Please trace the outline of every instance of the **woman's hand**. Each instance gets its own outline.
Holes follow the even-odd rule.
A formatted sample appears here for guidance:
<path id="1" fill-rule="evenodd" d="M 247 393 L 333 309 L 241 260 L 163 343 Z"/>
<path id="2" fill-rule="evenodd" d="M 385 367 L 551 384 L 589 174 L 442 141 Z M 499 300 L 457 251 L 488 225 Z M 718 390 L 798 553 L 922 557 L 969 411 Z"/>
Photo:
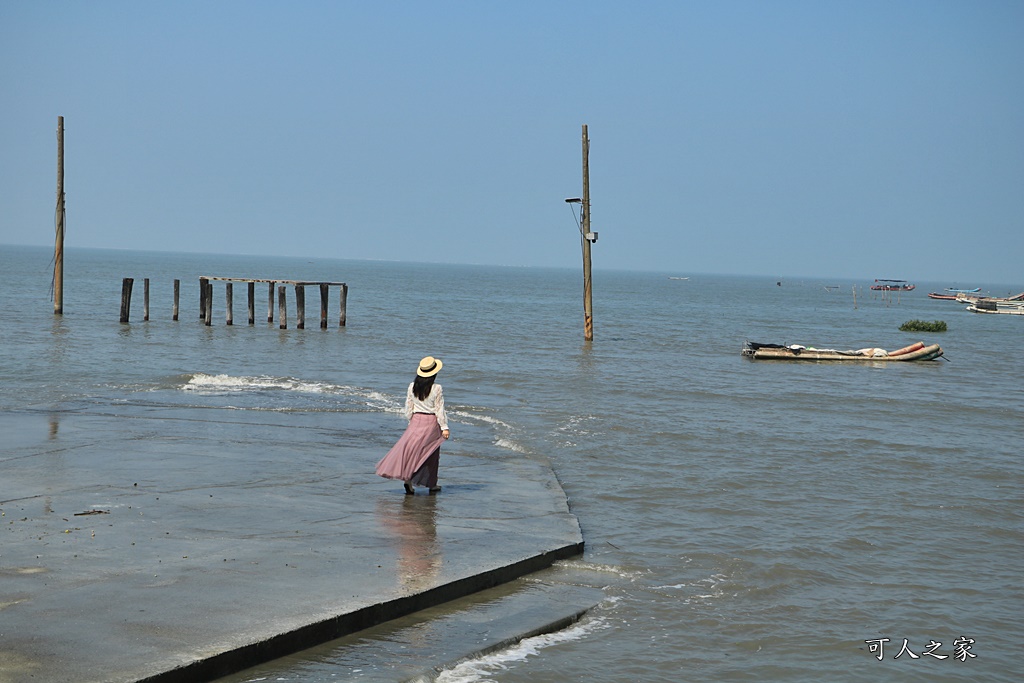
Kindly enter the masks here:
<path id="1" fill-rule="evenodd" d="M 450 430 L 446 429 L 442 430 L 442 435 L 445 440 L 448 440 L 450 435 Z"/>

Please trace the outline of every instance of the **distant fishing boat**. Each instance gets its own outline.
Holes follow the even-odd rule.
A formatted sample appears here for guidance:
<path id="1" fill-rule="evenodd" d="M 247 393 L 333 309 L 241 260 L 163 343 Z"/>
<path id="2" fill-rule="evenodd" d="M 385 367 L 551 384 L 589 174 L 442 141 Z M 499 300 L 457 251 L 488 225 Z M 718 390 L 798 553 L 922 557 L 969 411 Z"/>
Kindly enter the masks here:
<path id="1" fill-rule="evenodd" d="M 974 294 L 966 293 L 959 293 L 955 296 L 956 300 L 963 303 L 974 304 L 980 301 L 990 301 L 998 303 L 1011 303 L 1024 302 L 1024 292 L 1015 295 L 1006 297 L 985 297 Z"/>
<path id="2" fill-rule="evenodd" d="M 978 293 L 982 290 L 980 287 L 972 289 L 960 289 L 947 287 L 944 294 L 937 292 L 931 292 L 927 295 L 929 298 L 941 300 L 957 300 L 960 295 L 973 295 Z"/>
<path id="3" fill-rule="evenodd" d="M 915 285 L 909 283 L 905 280 L 875 279 L 874 283 L 870 288 L 871 290 L 882 291 L 910 291 L 915 289 Z"/>
<path id="4" fill-rule="evenodd" d="M 687 277 L 681 277 L 669 276 L 669 278 L 667 279 L 674 280 L 688 280 L 691 278 Z"/>
<path id="5" fill-rule="evenodd" d="M 966 310 L 977 313 L 1017 315 L 1024 315 L 1024 302 L 1020 301 L 1010 301 L 987 298 L 983 298 L 967 306 Z"/>

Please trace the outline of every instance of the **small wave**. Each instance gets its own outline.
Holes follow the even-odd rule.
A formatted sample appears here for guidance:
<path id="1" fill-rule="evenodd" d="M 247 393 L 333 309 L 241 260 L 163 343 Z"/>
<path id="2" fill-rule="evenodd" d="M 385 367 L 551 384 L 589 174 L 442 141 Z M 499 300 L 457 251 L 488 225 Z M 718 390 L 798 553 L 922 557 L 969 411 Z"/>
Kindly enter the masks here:
<path id="1" fill-rule="evenodd" d="M 594 416 L 574 416 L 567 417 L 566 423 L 556 428 L 556 431 L 565 436 L 572 437 L 590 436 L 594 434 L 593 429 L 588 428 L 588 423 L 596 423 L 598 418 Z"/>
<path id="2" fill-rule="evenodd" d="M 508 423 L 493 417 L 476 413 L 470 413 L 462 411 L 453 411 L 457 416 L 473 420 L 475 420 L 508 430 L 513 429 Z"/>
<path id="3" fill-rule="evenodd" d="M 466 424 L 482 424 L 492 428 L 495 432 L 504 433 L 495 438 L 494 444 L 500 448 L 522 454 L 528 454 L 528 450 L 511 436 L 516 431 L 509 423 L 491 416 L 482 414 L 474 411 L 481 410 L 471 407 L 464 407 L 448 411 L 451 416 Z"/>
<path id="4" fill-rule="evenodd" d="M 202 373 L 184 376 L 184 383 L 178 385 L 182 391 L 203 394 L 221 394 L 268 391 L 283 391 L 317 395 L 333 395 L 362 399 L 368 407 L 386 412 L 400 412 L 402 408 L 400 401 L 374 390 L 319 381 L 311 381 L 288 377 L 215 375 Z"/>
<path id="5" fill-rule="evenodd" d="M 222 374 L 212 375 L 200 373 L 191 376 L 182 388 L 186 391 L 211 392 L 240 392 L 252 390 L 268 390 L 272 389 L 294 391 L 305 393 L 335 393 L 338 387 L 325 383 L 304 381 L 291 378 L 257 377 L 239 377 Z"/>
<path id="6" fill-rule="evenodd" d="M 699 602 L 721 598 L 726 594 L 722 586 L 729 578 L 722 574 L 714 574 L 705 579 L 701 579 L 689 586 L 699 590 L 710 591 L 710 593 L 695 593 L 684 601 L 685 604 L 690 604 L 694 602 Z"/>
<path id="7" fill-rule="evenodd" d="M 506 422 L 488 415 L 483 415 L 478 412 L 474 412 L 474 409 L 470 407 L 461 407 L 457 409 L 449 408 L 448 412 L 453 417 L 459 418 L 462 422 L 470 424 L 480 423 L 509 432 L 513 431 L 513 427 Z"/>
<path id="8" fill-rule="evenodd" d="M 605 617 L 586 618 L 566 629 L 524 639 L 506 649 L 475 659 L 463 662 L 448 670 L 442 671 L 435 680 L 442 683 L 481 683 L 492 680 L 490 677 L 493 673 L 508 669 L 511 664 L 526 661 L 529 657 L 539 655 L 541 651 L 549 647 L 568 642 L 582 640 L 596 631 L 608 628 L 608 623 Z"/>
<path id="9" fill-rule="evenodd" d="M 495 442 L 495 445 L 501 448 L 513 451 L 514 452 L 522 454 L 526 454 L 527 452 L 525 448 L 519 444 L 511 440 L 499 437 Z"/>
<path id="10" fill-rule="evenodd" d="M 644 576 L 646 572 L 640 571 L 630 571 L 617 566 L 591 563 L 582 561 L 569 560 L 557 562 L 557 566 L 580 571 L 584 571 L 605 574 L 612 574 L 621 578 L 632 580 L 638 579 Z"/>

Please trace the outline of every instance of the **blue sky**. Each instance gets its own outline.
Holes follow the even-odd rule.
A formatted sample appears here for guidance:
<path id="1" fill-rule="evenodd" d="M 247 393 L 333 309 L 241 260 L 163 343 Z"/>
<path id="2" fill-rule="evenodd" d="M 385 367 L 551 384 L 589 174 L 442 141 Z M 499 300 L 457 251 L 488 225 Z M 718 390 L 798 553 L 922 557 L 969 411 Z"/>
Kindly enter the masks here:
<path id="1" fill-rule="evenodd" d="M 581 256 L 573 215 L 562 199 L 581 193 L 581 124 L 589 125 L 593 229 L 601 235 L 593 250 L 594 268 L 697 272 L 1020 284 L 1024 278 L 1024 3 L 1014 1 L 706 2 L 58 2 L 0 1 L 0 244 L 53 244 L 57 116 L 65 116 L 67 246 L 578 268 Z"/>

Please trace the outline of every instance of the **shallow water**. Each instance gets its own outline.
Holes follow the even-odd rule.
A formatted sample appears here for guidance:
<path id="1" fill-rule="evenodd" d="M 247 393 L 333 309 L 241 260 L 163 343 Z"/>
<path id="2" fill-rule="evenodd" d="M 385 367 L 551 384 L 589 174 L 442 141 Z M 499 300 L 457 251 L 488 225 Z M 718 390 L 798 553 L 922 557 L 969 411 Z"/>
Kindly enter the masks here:
<path id="1" fill-rule="evenodd" d="M 48 296 L 50 255 L 45 248 L 1 247 L 0 279 L 11 296 L 2 333 L 0 411 L 138 411 L 169 404 L 192 412 L 198 422 L 217 420 L 220 439 L 245 441 L 247 419 L 224 419 L 269 410 L 288 414 L 297 435 L 344 422 L 346 413 L 396 411 L 417 360 L 428 353 L 442 358 L 452 429 L 448 451 L 497 458 L 534 458 L 551 464 L 583 528 L 588 551 L 558 576 L 602 589 L 607 599 L 577 627 L 483 659 L 445 676 L 452 681 L 840 681 L 1016 681 L 1020 678 L 1019 644 L 1024 637 L 1022 486 L 1024 317 L 973 315 L 954 302 L 929 300 L 925 293 L 952 283 L 923 283 L 898 297 L 873 295 L 863 283 L 665 273 L 595 272 L 595 342 L 582 342 L 582 282 L 577 271 L 72 250 L 65 265 L 65 315 L 54 317 Z M 347 327 L 337 328 L 335 289 L 328 328 L 288 329 L 265 323 L 266 291 L 257 289 L 257 325 L 244 325 L 244 288 L 235 287 L 235 326 L 224 326 L 223 289 L 217 288 L 213 326 L 198 322 L 199 275 L 346 281 L 350 286 Z M 898 348 L 918 340 L 941 343 L 948 361 L 848 364 L 752 362 L 739 354 L 746 340 L 845 348 Z M 284 680 L 358 680 L 358 672 L 329 664 L 279 673 Z M 118 323 L 121 277 L 136 277 L 132 324 Z M 907 319 L 946 320 L 946 334 L 905 334 L 897 328 Z M 170 321 L 172 278 L 182 279 L 181 321 Z M 151 321 L 142 323 L 141 288 L 143 277 L 152 278 Z M 997 296 L 1024 290 L 1023 283 L 973 283 Z M 953 644 L 960 636 L 975 640 L 961 662 Z M 879 661 L 868 640 L 888 638 Z M 924 654 L 932 640 L 945 660 Z M 898 655 L 904 639 L 917 658 Z M 366 435 L 384 445 L 393 435 Z"/>

